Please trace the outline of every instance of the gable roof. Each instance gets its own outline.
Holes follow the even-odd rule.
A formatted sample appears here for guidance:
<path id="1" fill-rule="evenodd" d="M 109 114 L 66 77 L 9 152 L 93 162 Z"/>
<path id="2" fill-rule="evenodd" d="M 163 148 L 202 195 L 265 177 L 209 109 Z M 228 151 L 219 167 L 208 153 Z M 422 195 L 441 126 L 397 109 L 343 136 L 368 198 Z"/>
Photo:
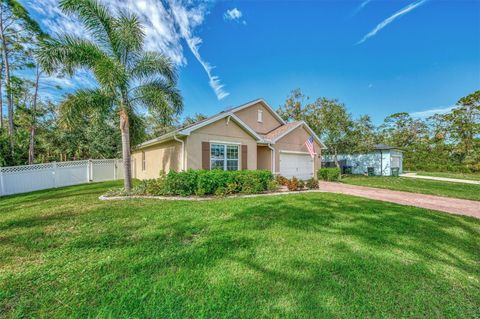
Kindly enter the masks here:
<path id="1" fill-rule="evenodd" d="M 239 106 L 231 108 L 226 110 L 227 111 L 234 113 L 259 103 L 263 104 L 263 105 L 279 122 L 283 125 L 287 124 L 280 116 L 263 98 L 260 98 L 255 100 L 251 101 Z"/>
<path id="2" fill-rule="evenodd" d="M 315 140 L 319 143 L 322 149 L 327 149 L 323 142 L 319 139 L 315 132 L 311 129 L 305 121 L 298 121 L 294 122 L 291 122 L 279 127 L 264 135 L 264 142 L 269 142 L 273 144 L 297 128 L 303 126 L 303 128 L 307 130 L 308 133 L 312 135 Z"/>
<path id="3" fill-rule="evenodd" d="M 223 111 L 198 122 L 182 127 L 160 136 L 142 143 L 136 146 L 135 149 L 141 149 L 156 144 L 165 142 L 180 136 L 188 136 L 194 131 L 224 118 L 229 117 L 254 138 L 257 142 L 274 144 L 278 140 L 292 131 L 299 126 L 303 125 L 306 129 L 322 147 L 322 149 L 326 149 L 326 147 L 320 140 L 310 127 L 303 121 L 287 123 L 273 110 L 264 99 L 260 98 L 241 105 L 236 107 L 230 108 Z M 279 127 L 262 136 L 257 133 L 237 116 L 234 113 L 254 105 L 261 102 L 266 108 L 282 125 Z"/>

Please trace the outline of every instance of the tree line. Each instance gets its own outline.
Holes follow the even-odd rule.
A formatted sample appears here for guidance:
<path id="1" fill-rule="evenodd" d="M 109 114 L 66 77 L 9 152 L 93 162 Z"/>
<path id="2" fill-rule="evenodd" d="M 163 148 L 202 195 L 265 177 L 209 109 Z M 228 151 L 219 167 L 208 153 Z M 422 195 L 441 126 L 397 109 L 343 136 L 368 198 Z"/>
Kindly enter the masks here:
<path id="1" fill-rule="evenodd" d="M 294 89 L 283 104 L 279 107 L 278 112 L 285 120 L 290 121 L 304 120 L 319 136 L 328 148 L 325 152 L 334 156 L 344 153 L 362 153 L 372 151 L 375 144 L 383 143 L 399 148 L 404 151 L 404 170 L 444 171 L 480 172 L 480 90 L 459 99 L 455 106 L 451 111 L 444 114 L 436 114 L 425 119 L 415 118 L 405 112 L 394 113 L 386 117 L 381 125 L 374 125 L 369 115 L 364 115 L 354 118 L 348 111 L 345 104 L 335 99 L 321 97 L 312 101 L 299 89 Z"/>

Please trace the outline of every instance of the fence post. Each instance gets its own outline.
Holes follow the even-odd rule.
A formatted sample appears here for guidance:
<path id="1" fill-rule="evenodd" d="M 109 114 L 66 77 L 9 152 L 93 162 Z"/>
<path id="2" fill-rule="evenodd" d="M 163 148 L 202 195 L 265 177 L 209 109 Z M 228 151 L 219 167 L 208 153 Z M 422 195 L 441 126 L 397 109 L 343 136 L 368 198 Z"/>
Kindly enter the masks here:
<path id="1" fill-rule="evenodd" d="M 53 180 L 54 188 L 57 188 L 57 162 L 55 161 L 54 160 L 52 168 Z"/>
<path id="2" fill-rule="evenodd" d="M 0 166 L 0 196 L 5 194 L 4 183 L 3 174 L 3 170 Z"/>
<path id="3" fill-rule="evenodd" d="M 88 162 L 88 171 L 87 175 L 88 177 L 88 181 L 89 183 L 93 181 L 93 163 L 91 159 L 89 159 Z"/>

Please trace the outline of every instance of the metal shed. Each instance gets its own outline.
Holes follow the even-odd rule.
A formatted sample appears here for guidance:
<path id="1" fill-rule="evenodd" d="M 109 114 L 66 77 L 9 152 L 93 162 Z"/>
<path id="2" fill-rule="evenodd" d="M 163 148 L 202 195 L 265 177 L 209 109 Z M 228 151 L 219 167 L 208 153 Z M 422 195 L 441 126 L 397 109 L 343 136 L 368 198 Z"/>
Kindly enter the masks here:
<path id="1" fill-rule="evenodd" d="M 383 176 L 392 176 L 392 169 L 398 168 L 400 175 L 403 171 L 403 152 L 398 148 L 384 144 L 375 144 L 373 152 L 358 154 L 341 154 L 337 155 L 337 158 L 343 171 L 351 169 L 352 174 L 368 174 L 368 168 L 373 168 L 374 175 Z M 326 167 L 334 165 L 334 155 L 326 155 L 322 157 L 322 166 L 326 166 Z"/>

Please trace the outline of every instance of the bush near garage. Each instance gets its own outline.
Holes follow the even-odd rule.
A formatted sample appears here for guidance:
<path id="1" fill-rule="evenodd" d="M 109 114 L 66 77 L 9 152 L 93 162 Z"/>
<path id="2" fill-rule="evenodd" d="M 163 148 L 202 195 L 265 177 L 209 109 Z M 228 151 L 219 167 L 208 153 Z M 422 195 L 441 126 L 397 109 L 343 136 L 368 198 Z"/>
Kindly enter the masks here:
<path id="1" fill-rule="evenodd" d="M 338 181 L 340 178 L 340 169 L 335 167 L 336 168 L 322 168 L 318 170 L 317 175 L 318 179 L 324 180 L 327 181 Z"/>

